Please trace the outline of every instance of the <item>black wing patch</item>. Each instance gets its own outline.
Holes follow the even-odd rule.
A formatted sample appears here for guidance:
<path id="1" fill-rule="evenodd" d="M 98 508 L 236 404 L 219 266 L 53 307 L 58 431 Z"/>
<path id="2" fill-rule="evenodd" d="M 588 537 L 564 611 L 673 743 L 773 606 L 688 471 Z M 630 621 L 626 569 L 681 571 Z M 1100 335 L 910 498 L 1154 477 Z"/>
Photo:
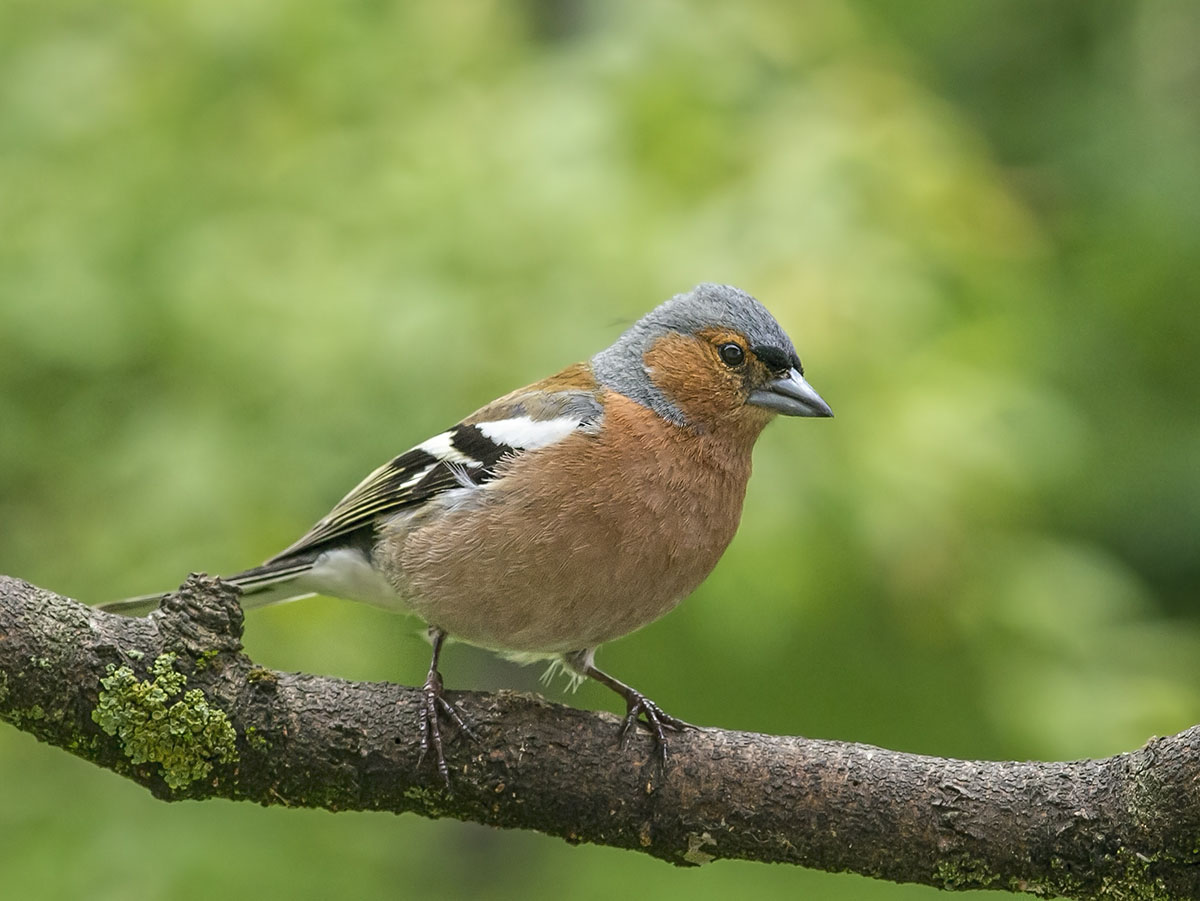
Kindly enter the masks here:
<path id="1" fill-rule="evenodd" d="M 375 525 L 379 518 L 409 507 L 419 506 L 440 493 L 458 487 L 478 486 L 494 478 L 499 461 L 519 453 L 517 448 L 490 440 L 474 425 L 458 425 L 442 435 L 450 450 L 444 456 L 427 449 L 436 439 L 405 452 L 371 474 L 344 498 L 302 538 L 269 560 L 268 564 L 322 550 L 332 543 L 354 543 L 356 538 L 369 550 L 372 544 Z"/>
<path id="2" fill-rule="evenodd" d="M 490 473 L 502 458 L 517 454 L 517 449 L 509 445 L 497 442 L 485 437 L 477 425 L 460 425 L 451 431 L 451 444 L 455 450 L 477 462 L 482 470 Z"/>

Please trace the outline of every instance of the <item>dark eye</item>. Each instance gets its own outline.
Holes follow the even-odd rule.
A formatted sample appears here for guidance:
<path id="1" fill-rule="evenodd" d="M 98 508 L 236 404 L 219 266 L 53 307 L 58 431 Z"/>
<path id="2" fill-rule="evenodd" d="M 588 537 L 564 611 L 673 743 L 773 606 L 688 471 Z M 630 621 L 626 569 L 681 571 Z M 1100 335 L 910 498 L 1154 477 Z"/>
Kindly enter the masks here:
<path id="1" fill-rule="evenodd" d="M 742 347 L 735 343 L 730 342 L 720 345 L 719 349 L 719 354 L 723 362 L 731 367 L 740 365 L 745 360 L 745 353 Z"/>

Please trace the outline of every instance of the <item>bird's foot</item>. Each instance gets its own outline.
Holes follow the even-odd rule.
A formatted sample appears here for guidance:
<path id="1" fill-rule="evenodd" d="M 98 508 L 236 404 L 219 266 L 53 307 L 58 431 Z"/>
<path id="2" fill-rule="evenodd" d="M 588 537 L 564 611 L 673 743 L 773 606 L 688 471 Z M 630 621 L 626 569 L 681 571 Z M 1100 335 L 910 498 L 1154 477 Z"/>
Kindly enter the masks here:
<path id="1" fill-rule="evenodd" d="M 422 764 L 427 754 L 432 750 L 435 756 L 438 770 L 448 791 L 450 787 L 449 771 L 444 754 L 440 719 L 444 716 L 450 721 L 464 734 L 475 740 L 475 736 L 456 706 L 445 699 L 442 694 L 443 684 L 439 673 L 434 669 L 429 674 L 422 688 L 422 703 L 420 711 L 420 723 L 421 737 L 418 769 Z"/>
<path id="2" fill-rule="evenodd" d="M 661 769 L 665 768 L 668 744 L 666 731 L 682 732 L 697 727 L 667 714 L 650 699 L 630 686 L 595 667 L 593 660 L 594 649 L 581 649 L 564 657 L 564 662 L 574 673 L 591 678 L 619 694 L 626 701 L 627 712 L 619 734 L 619 745 L 625 747 L 629 737 L 640 719 L 644 720 L 655 740 L 657 760 Z"/>
<path id="3" fill-rule="evenodd" d="M 626 693 L 627 713 L 621 728 L 619 741 L 622 748 L 626 746 L 630 735 L 638 723 L 642 717 L 655 739 L 656 756 L 660 766 L 665 766 L 668 746 L 666 731 L 681 732 L 695 727 L 666 713 L 650 699 L 630 687 Z"/>

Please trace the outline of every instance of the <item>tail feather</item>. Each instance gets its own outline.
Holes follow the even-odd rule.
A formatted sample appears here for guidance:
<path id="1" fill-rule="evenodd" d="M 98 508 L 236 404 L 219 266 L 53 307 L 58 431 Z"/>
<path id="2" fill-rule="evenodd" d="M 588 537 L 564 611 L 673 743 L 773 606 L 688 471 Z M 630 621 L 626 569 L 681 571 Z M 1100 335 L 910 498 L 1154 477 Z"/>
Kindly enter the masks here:
<path id="1" fill-rule="evenodd" d="M 241 602 L 244 609 L 248 609 L 312 596 L 316 592 L 296 584 L 296 580 L 312 570 L 313 560 L 298 559 L 271 562 L 222 579 L 238 586 L 242 590 Z M 98 609 L 127 616 L 143 616 L 156 609 L 169 592 L 138 596 L 100 604 Z"/>
<path id="2" fill-rule="evenodd" d="M 158 607 L 162 599 L 167 596 L 164 592 L 133 597 L 105 603 L 98 605 L 99 609 L 109 612 L 134 617 L 139 617 L 145 615 Z"/>

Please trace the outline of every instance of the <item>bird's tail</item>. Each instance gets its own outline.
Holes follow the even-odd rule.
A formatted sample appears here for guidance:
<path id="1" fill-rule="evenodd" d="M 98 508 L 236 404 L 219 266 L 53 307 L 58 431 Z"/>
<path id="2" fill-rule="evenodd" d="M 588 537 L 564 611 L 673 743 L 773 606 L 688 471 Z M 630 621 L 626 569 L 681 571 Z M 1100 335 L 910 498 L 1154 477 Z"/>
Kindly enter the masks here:
<path id="1" fill-rule="evenodd" d="M 308 597 L 316 593 L 296 582 L 313 568 L 313 559 L 293 558 L 267 562 L 262 565 L 222 579 L 241 588 L 241 602 L 244 609 L 253 608 Z M 168 592 L 133 597 L 98 605 L 102 610 L 127 616 L 143 616 L 157 608 Z"/>

